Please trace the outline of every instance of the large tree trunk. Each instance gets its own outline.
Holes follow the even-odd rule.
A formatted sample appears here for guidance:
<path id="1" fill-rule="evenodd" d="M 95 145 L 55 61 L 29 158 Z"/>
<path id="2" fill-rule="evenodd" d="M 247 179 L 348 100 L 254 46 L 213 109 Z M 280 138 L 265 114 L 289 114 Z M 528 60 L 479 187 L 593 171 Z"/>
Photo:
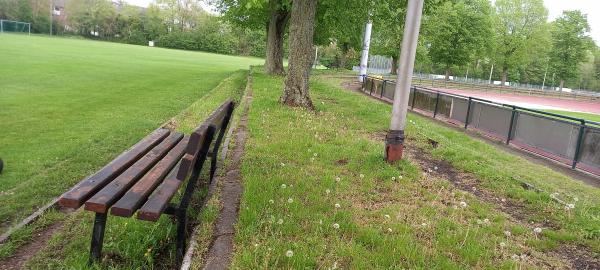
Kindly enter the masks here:
<path id="1" fill-rule="evenodd" d="M 450 69 L 448 68 L 446 68 L 445 73 L 445 79 L 447 82 L 450 78 Z"/>
<path id="2" fill-rule="evenodd" d="M 289 70 L 285 82 L 283 93 L 280 99 L 280 102 L 289 106 L 296 106 L 314 109 L 312 102 L 309 95 L 309 77 L 314 54 L 313 45 L 313 40 L 315 16 L 317 0 L 294 0 L 292 6 L 290 32 L 290 39 Z"/>
<path id="3" fill-rule="evenodd" d="M 392 56 L 392 62 L 391 73 L 392 75 L 396 75 L 398 71 L 398 60 L 399 62 L 398 56 Z"/>
<path id="4" fill-rule="evenodd" d="M 283 6 L 280 0 L 270 0 L 269 4 L 271 8 L 269 21 L 267 24 L 267 40 L 266 49 L 265 72 L 272 75 L 280 75 L 284 74 L 283 59 L 283 50 L 284 34 L 287 22 L 289 18 L 289 13 Z"/>
<path id="5" fill-rule="evenodd" d="M 504 87 L 507 80 L 507 72 L 508 72 L 506 67 L 505 66 L 502 70 L 501 83 L 501 87 Z"/>

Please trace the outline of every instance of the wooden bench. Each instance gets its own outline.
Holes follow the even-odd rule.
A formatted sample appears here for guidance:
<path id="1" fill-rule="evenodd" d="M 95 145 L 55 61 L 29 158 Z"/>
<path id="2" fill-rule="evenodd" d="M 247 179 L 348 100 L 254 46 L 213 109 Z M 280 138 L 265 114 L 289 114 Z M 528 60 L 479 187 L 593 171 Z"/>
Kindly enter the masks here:
<path id="1" fill-rule="evenodd" d="M 217 163 L 217 154 L 234 109 L 234 101 L 228 100 L 217 109 L 197 128 L 188 136 L 162 128 L 155 131 L 123 153 L 97 172 L 83 180 L 59 198 L 59 206 L 76 209 L 85 204 L 85 210 L 95 212 L 90 252 L 90 263 L 100 261 L 106 222 L 109 213 L 115 216 L 130 217 L 137 213 L 137 219 L 155 222 L 163 214 L 174 215 L 177 220 L 176 255 L 178 264 L 182 261 L 187 238 L 187 209 L 196 186 L 204 186 L 213 181 Z M 210 159 L 210 170 L 207 181 L 199 181 L 205 159 Z M 178 204 L 170 202 L 187 179 L 187 184 Z"/>

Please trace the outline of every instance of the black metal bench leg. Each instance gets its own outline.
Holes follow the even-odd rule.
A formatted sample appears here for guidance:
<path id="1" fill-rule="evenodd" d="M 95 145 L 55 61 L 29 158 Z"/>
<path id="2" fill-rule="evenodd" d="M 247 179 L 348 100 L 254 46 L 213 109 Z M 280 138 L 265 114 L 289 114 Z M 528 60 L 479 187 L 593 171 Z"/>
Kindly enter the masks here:
<path id="1" fill-rule="evenodd" d="M 106 225 L 107 215 L 106 213 L 96 213 L 93 228 L 91 244 L 90 253 L 89 263 L 91 264 L 100 261 L 103 243 L 104 234 Z"/>
<path id="2" fill-rule="evenodd" d="M 176 261 L 179 266 L 182 262 L 184 257 L 187 237 L 187 220 L 186 209 L 179 209 L 177 212 L 177 221 L 178 219 L 176 242 Z"/>

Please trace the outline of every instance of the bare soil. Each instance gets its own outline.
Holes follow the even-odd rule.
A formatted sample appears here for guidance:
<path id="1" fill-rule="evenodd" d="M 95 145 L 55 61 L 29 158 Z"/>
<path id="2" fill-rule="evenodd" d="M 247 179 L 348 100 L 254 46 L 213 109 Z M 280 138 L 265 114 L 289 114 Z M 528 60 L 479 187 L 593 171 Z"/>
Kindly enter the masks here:
<path id="1" fill-rule="evenodd" d="M 16 252 L 12 256 L 7 259 L 0 262 L 0 269 L 7 270 L 15 270 L 22 269 L 25 263 L 46 245 L 51 237 L 54 233 L 62 228 L 63 224 L 62 222 L 58 222 L 48 226 L 41 231 L 37 232 L 28 243 L 18 248 Z"/>

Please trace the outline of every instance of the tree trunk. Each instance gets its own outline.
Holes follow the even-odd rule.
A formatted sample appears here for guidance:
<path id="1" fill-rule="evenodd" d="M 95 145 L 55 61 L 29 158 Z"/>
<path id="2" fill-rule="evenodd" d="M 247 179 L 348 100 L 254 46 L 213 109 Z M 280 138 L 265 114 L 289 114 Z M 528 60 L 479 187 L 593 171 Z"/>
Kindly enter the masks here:
<path id="1" fill-rule="evenodd" d="M 391 73 L 392 75 L 396 75 L 398 71 L 398 56 L 392 56 L 392 62 Z"/>
<path id="2" fill-rule="evenodd" d="M 284 75 L 283 58 L 283 43 L 285 28 L 289 17 L 289 13 L 282 5 L 281 0 L 270 0 L 269 4 L 271 7 L 270 18 L 267 24 L 267 36 L 265 68 L 265 73 L 273 75 Z"/>
<path id="3" fill-rule="evenodd" d="M 505 66 L 502 71 L 501 83 L 501 87 L 504 87 L 507 80 L 507 69 Z"/>
<path id="4" fill-rule="evenodd" d="M 445 79 L 447 82 L 450 78 L 450 70 L 448 67 L 445 71 Z"/>
<path id="5" fill-rule="evenodd" d="M 565 82 L 562 78 L 560 81 L 559 90 L 561 93 L 563 91 L 564 83 Z"/>
<path id="6" fill-rule="evenodd" d="M 349 50 L 349 46 L 347 42 L 346 44 L 345 42 L 341 44 L 341 48 L 340 63 L 340 68 L 342 69 L 346 69 L 347 59 L 347 55 Z"/>
<path id="7" fill-rule="evenodd" d="M 290 39 L 289 70 L 285 82 L 283 93 L 280 99 L 280 102 L 289 106 L 296 106 L 314 109 L 312 102 L 309 95 L 309 77 L 314 54 L 313 43 L 315 16 L 317 0 L 294 0 L 292 6 L 290 32 Z"/>

